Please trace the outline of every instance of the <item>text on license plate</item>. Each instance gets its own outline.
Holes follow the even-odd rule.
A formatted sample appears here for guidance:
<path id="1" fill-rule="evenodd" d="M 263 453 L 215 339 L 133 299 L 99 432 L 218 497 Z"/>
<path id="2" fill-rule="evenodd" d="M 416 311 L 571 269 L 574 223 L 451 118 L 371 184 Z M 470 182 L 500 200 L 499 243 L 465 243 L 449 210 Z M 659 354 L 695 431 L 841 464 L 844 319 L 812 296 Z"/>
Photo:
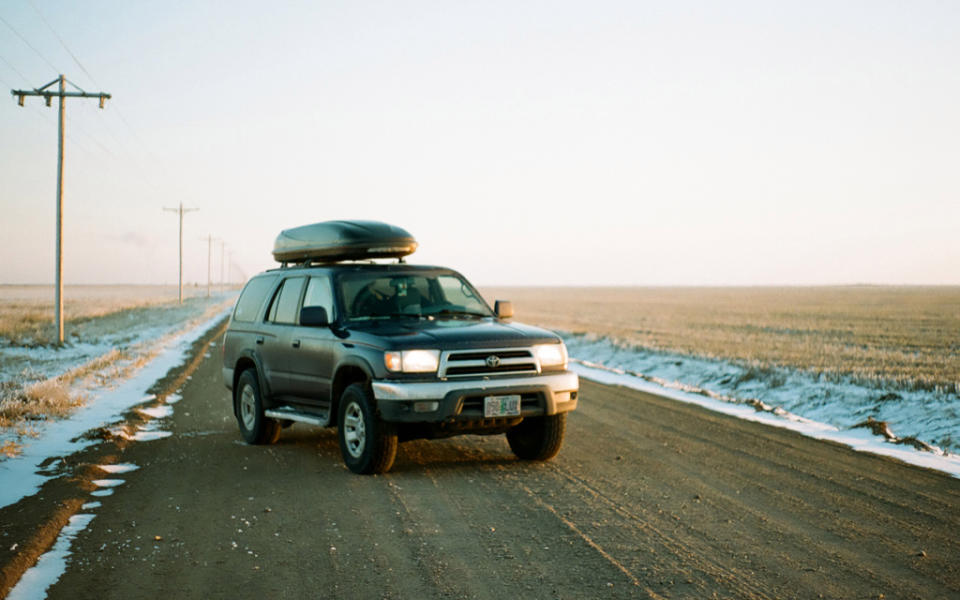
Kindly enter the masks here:
<path id="1" fill-rule="evenodd" d="M 487 418 L 509 416 L 519 416 L 521 413 L 521 395 L 503 395 L 501 396 L 488 396 L 484 398 L 484 417 Z"/>

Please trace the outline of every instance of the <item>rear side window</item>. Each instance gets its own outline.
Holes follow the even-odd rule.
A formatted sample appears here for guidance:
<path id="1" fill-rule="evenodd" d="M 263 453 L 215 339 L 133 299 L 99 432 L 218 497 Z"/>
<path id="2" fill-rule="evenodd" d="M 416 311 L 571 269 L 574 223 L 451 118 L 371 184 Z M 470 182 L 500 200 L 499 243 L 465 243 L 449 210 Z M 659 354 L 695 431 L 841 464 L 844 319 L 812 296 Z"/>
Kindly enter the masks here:
<path id="1" fill-rule="evenodd" d="M 304 276 L 286 279 L 275 297 L 269 313 L 268 320 L 276 323 L 287 324 L 295 324 L 298 320 L 296 311 L 305 280 Z"/>
<path id="2" fill-rule="evenodd" d="M 234 321 L 245 322 L 253 322 L 256 318 L 265 300 L 268 293 L 276 281 L 276 277 L 259 277 L 249 281 L 243 290 L 238 300 L 234 316 Z"/>

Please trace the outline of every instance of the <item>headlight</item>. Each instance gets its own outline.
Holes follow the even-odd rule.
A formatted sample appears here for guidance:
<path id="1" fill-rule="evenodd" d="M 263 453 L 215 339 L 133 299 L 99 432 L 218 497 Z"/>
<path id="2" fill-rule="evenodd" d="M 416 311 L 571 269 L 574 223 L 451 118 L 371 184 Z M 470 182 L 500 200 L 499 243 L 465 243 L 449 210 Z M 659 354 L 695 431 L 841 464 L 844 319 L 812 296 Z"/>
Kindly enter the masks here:
<path id="1" fill-rule="evenodd" d="M 393 351 L 385 352 L 384 357 L 386 368 L 390 371 L 396 372 L 417 373 L 424 373 L 437 371 L 439 363 L 440 350 L 406 350 L 402 351 Z"/>
<path id="2" fill-rule="evenodd" d="M 536 345 L 534 349 L 542 367 L 557 367 L 566 368 L 567 362 L 567 352 L 564 344 L 560 342 L 561 343 Z"/>

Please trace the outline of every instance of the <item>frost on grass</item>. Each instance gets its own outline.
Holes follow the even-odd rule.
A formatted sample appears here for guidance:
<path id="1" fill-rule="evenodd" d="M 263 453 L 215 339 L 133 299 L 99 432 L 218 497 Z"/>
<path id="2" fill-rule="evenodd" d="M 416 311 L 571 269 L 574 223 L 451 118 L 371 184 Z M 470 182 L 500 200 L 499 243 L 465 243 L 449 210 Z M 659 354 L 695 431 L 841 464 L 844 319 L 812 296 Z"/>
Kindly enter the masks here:
<path id="1" fill-rule="evenodd" d="M 0 285 L 0 426 L 1 458 L 17 455 L 26 437 L 35 437 L 45 422 L 66 417 L 88 402 L 91 393 L 109 389 L 130 377 L 156 356 L 163 340 L 224 310 L 232 300 L 229 295 L 207 298 L 193 298 L 181 305 L 149 298 L 142 301 L 98 297 L 95 292 L 111 292 L 92 288 L 86 292 L 92 296 L 71 321 L 68 313 L 66 344 L 61 347 L 42 345 L 40 337 L 26 332 L 33 321 L 25 307 L 4 297 L 15 292 Z M 25 324 L 14 323 L 11 315 L 20 314 Z M 49 330 L 49 310 L 46 317 Z"/>
<path id="2" fill-rule="evenodd" d="M 21 444 L 12 440 L 5 440 L 0 446 L 0 456 L 11 458 L 18 455 L 22 448 Z"/>
<path id="3" fill-rule="evenodd" d="M 760 378 L 773 385 L 777 367 L 803 371 L 828 382 L 841 383 L 852 381 L 860 385 L 902 390 L 960 394 L 960 352 L 956 332 L 960 330 L 960 286 L 923 287 L 915 286 L 851 286 L 839 287 L 682 288 L 515 288 L 482 290 L 487 298 L 512 298 L 517 320 L 575 334 L 600 336 L 619 344 L 673 354 L 721 360 L 756 368 L 743 376 Z"/>
<path id="4" fill-rule="evenodd" d="M 64 378 L 58 377 L 19 386 L 7 386 L 4 381 L 4 387 L 0 392 L 4 394 L 0 400 L 0 426 L 7 427 L 19 425 L 28 420 L 41 420 L 66 416 L 84 403 L 84 395 L 72 393 Z"/>
<path id="5" fill-rule="evenodd" d="M 960 449 L 960 397 L 955 391 L 901 388 L 894 384 L 872 380 L 866 383 L 854 377 L 826 376 L 798 369 L 739 363 L 723 359 L 690 356 L 638 347 L 602 337 L 564 334 L 571 358 L 587 366 L 597 366 L 633 376 L 661 386 L 706 396 L 729 403 L 749 405 L 757 411 L 796 416 L 843 429 L 866 429 L 890 442 L 936 453 L 942 450 L 956 454 Z"/>

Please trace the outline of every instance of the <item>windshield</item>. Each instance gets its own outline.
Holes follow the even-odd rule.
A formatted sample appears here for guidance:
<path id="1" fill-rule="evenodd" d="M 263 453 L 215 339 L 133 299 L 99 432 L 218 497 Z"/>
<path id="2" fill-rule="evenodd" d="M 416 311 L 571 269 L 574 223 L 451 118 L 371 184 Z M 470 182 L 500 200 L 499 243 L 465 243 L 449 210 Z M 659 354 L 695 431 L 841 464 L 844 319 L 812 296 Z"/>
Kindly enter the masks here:
<path id="1" fill-rule="evenodd" d="M 474 289 L 464 280 L 453 274 L 419 273 L 414 274 L 378 273 L 352 273 L 340 277 L 340 286 L 346 320 L 367 320 L 397 317 L 422 318 L 480 318 L 493 316 L 490 310 Z"/>

